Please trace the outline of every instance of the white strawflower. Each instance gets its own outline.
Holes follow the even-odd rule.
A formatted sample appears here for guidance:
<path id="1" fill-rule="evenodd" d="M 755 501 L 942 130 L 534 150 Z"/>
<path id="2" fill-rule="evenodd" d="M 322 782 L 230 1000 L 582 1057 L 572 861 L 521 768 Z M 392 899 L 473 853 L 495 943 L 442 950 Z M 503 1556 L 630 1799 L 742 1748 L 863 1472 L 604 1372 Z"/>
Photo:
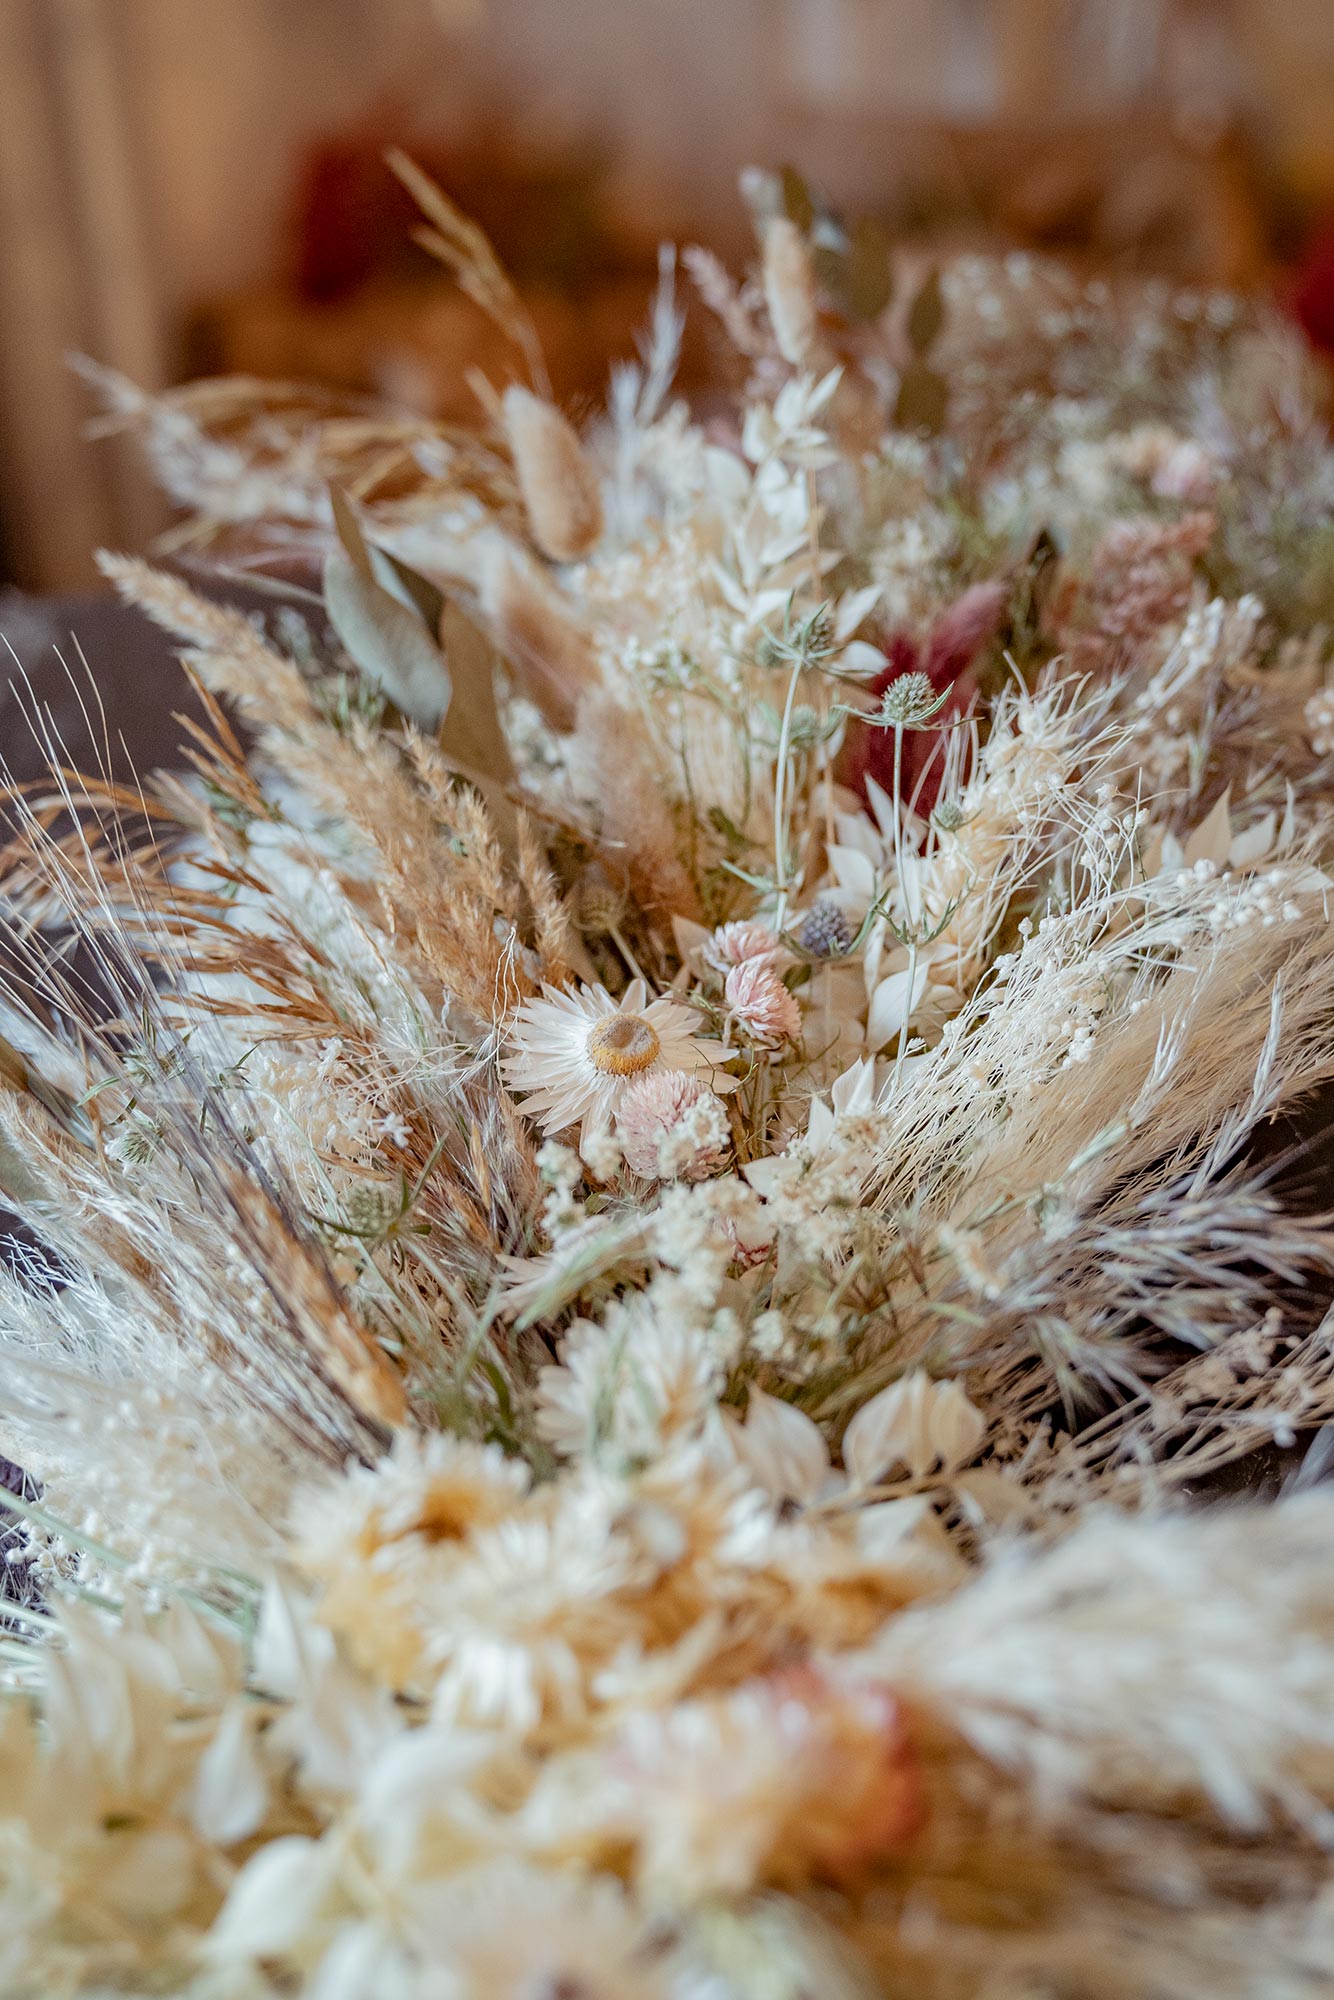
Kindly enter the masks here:
<path id="1" fill-rule="evenodd" d="M 727 977 L 723 991 L 733 1018 L 754 1043 L 761 1048 L 776 1049 L 800 1036 L 801 1016 L 798 1003 L 771 965 L 760 959 L 748 959 L 734 967 Z"/>
<path id="2" fill-rule="evenodd" d="M 646 982 L 635 978 L 617 1002 L 600 984 L 567 990 L 544 986 L 543 997 L 524 1003 L 510 1025 L 510 1048 L 501 1065 L 508 1089 L 526 1098 L 525 1110 L 549 1132 L 580 1124 L 586 1136 L 607 1129 L 628 1086 L 652 1072 L 710 1072 L 714 1090 L 735 1090 L 737 1081 L 716 1069 L 729 1055 L 721 1043 L 695 1036 L 701 1018 L 696 1011 L 668 998 L 649 999 Z"/>
<path id="3" fill-rule="evenodd" d="M 636 1173 L 650 1179 L 703 1179 L 725 1158 L 731 1139 L 726 1114 L 718 1095 L 688 1071 L 655 1069 L 626 1087 L 617 1110 L 617 1130 L 625 1163 Z"/>

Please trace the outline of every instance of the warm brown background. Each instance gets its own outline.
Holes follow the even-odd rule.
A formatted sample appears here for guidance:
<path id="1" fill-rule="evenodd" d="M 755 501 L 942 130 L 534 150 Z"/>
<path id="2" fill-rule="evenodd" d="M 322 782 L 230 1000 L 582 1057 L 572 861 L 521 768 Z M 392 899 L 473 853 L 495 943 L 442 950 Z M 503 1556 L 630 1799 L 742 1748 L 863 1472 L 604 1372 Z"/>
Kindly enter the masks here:
<path id="1" fill-rule="evenodd" d="M 361 299 L 303 298 L 295 281 L 338 242 L 376 225 L 366 174 L 387 139 L 444 151 L 460 186 L 492 189 L 574 395 L 630 340 L 646 261 L 659 234 L 695 234 L 730 248 L 742 229 L 734 173 L 745 160 L 799 160 L 837 200 L 878 209 L 898 227 L 959 227 L 1079 249 L 1109 262 L 1157 258 L 1188 275 L 1265 282 L 1334 200 L 1334 7 L 1329 0 L 0 0 L 0 575 L 43 590 L 87 585 L 97 542 L 142 545 L 163 512 L 127 455 L 82 442 L 87 397 L 64 363 L 81 349 L 154 386 L 201 364 L 316 371 L 426 403 L 449 402 L 472 336 L 452 302 L 382 272 Z"/>

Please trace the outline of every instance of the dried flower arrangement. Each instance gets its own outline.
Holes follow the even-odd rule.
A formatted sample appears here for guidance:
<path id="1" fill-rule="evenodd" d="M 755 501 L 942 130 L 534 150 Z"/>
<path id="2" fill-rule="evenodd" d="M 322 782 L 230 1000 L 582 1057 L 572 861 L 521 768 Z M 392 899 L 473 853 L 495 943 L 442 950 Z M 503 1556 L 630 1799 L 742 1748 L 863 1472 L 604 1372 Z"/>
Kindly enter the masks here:
<path id="1" fill-rule="evenodd" d="M 251 618 L 138 561 L 107 562 L 119 587 L 179 636 L 212 725 L 192 738 L 193 775 L 131 791 L 65 770 L 20 798 L 0 880 L 12 977 L 0 1045 L 0 1187 L 32 1228 L 3 1289 L 2 1449 L 20 1465 L 0 1717 L 0 1985 L 7 1994 L 307 1995 L 309 2000 L 776 2000 L 788 1995 L 1293 1997 L 1334 1987 L 1328 1844 L 1334 1824 L 1334 1501 L 1321 1486 L 1267 1504 L 1186 1507 L 1217 1470 L 1334 1417 L 1334 1228 L 1281 1197 L 1252 1136 L 1334 1078 L 1334 688 L 1319 620 L 1334 607 L 1334 459 L 1298 351 L 1226 299 L 1114 294 L 1018 258 L 905 277 L 872 227 L 844 231 L 795 178 L 754 176 L 758 270 L 739 287 L 703 252 L 684 261 L 737 356 L 738 415 L 699 423 L 672 401 L 675 260 L 642 354 L 582 432 L 550 404 L 520 306 L 484 242 L 427 183 L 428 240 L 514 342 L 530 384 L 487 393 L 485 436 L 234 381 L 149 399 L 106 385 L 190 517 L 186 540 L 323 561 L 322 594 L 277 583 Z"/>

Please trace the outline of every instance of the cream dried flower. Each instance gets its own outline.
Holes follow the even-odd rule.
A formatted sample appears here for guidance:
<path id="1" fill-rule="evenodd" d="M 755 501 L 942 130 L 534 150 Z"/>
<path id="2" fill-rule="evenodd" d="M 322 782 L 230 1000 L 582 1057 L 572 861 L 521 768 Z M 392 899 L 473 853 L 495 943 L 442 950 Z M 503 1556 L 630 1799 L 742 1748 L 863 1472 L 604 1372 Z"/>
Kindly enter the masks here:
<path id="1" fill-rule="evenodd" d="M 903 1846 L 921 1818 L 919 1771 L 892 1694 L 877 1682 L 801 1664 L 659 1713 L 645 1710 L 630 1716 L 617 1749 L 618 1761 L 632 1778 L 638 1879 L 651 1893 L 686 1899 L 751 1892 L 762 1883 L 787 1884 L 812 1873 L 846 1884 Z"/>
<path id="2" fill-rule="evenodd" d="M 532 536 L 542 552 L 556 562 L 570 562 L 587 553 L 602 536 L 603 510 L 597 475 L 572 427 L 559 410 L 516 383 L 505 391 L 503 408 L 510 445 Z"/>
<path id="3" fill-rule="evenodd" d="M 692 1181 L 705 1178 L 726 1156 L 730 1143 L 730 1129 L 720 1098 L 692 1073 L 680 1070 L 653 1070 L 626 1087 L 617 1110 L 617 1131 L 625 1161 L 632 1171 L 649 1179 L 681 1178 Z"/>
<path id="4" fill-rule="evenodd" d="M 762 923 L 747 920 L 725 923 L 714 930 L 702 947 L 703 958 L 710 967 L 725 975 L 732 967 L 747 961 L 758 961 L 776 968 L 787 959 L 786 950 L 776 933 Z"/>
<path id="5" fill-rule="evenodd" d="M 549 1132 L 580 1124 L 586 1136 L 608 1128 L 628 1087 L 649 1073 L 711 1071 L 715 1090 L 735 1090 L 737 1082 L 717 1070 L 730 1054 L 721 1043 L 697 1037 L 698 1012 L 666 997 L 649 1000 L 647 982 L 635 978 L 617 1002 L 600 984 L 567 990 L 544 986 L 543 997 L 524 1003 L 510 1025 L 510 1050 L 501 1063 L 507 1087 L 526 1098 L 525 1110 Z"/>
<path id="6" fill-rule="evenodd" d="M 725 982 L 725 997 L 733 1018 L 743 1031 L 759 1048 L 776 1049 L 798 1038 L 801 1028 L 801 1015 L 797 1001 L 770 964 L 758 959 L 747 959 L 733 968 Z"/>

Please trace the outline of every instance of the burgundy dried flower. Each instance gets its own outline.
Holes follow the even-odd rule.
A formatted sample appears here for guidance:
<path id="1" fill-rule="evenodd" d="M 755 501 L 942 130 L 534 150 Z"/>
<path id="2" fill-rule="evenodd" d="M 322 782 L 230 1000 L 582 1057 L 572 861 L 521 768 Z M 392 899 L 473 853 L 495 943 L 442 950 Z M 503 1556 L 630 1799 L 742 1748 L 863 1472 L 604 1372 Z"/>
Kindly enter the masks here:
<path id="1" fill-rule="evenodd" d="M 941 765 L 937 736 L 939 727 L 968 711 L 977 695 L 971 669 L 980 651 L 998 629 L 1006 600 L 1005 585 L 995 580 L 971 586 L 942 616 L 933 630 L 923 659 L 917 643 L 905 634 L 894 634 L 885 648 L 889 664 L 868 684 L 867 693 L 878 701 L 895 681 L 910 673 L 924 673 L 937 691 L 950 690 L 931 730 L 906 732 L 901 748 L 901 781 L 905 802 L 916 798 L 918 811 L 924 816 L 934 807 L 939 789 Z M 866 797 L 868 777 L 890 794 L 894 775 L 894 732 L 852 721 L 849 725 L 837 773 L 841 783 Z"/>

